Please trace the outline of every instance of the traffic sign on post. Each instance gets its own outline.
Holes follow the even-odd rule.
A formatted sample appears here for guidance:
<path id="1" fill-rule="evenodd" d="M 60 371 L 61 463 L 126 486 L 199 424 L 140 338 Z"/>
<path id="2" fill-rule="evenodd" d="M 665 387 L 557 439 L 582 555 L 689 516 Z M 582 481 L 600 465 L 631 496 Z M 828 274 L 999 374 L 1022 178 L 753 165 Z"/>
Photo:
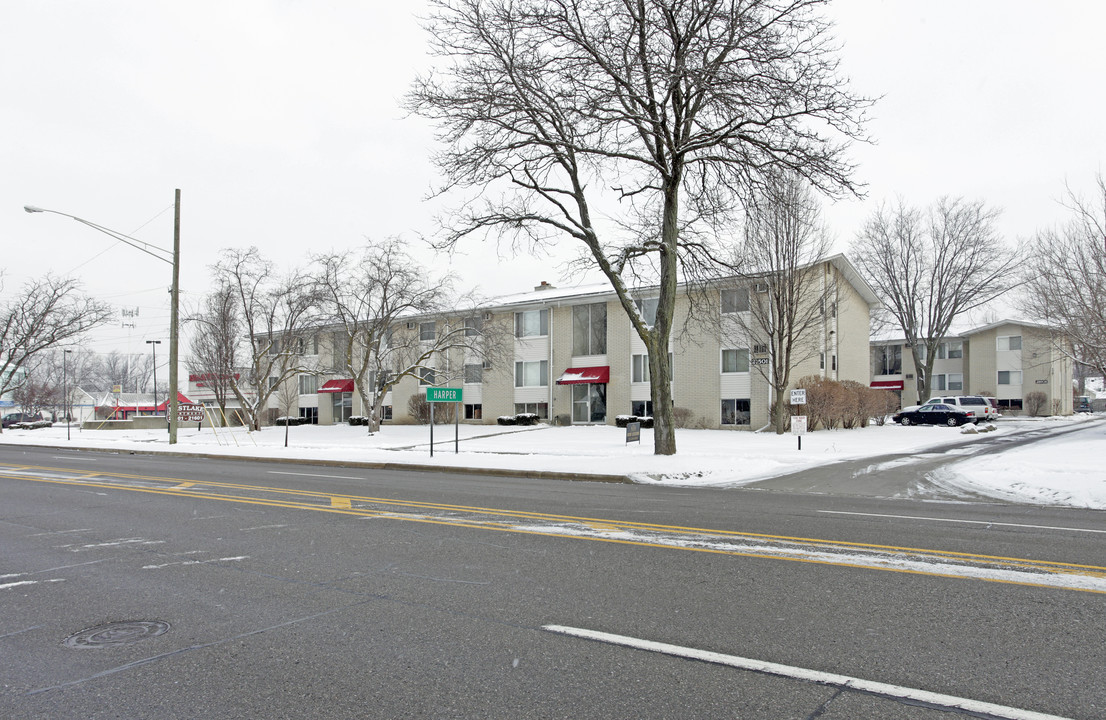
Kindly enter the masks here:
<path id="1" fill-rule="evenodd" d="M 806 389 L 792 389 L 790 392 L 790 403 L 793 405 L 806 404 Z"/>

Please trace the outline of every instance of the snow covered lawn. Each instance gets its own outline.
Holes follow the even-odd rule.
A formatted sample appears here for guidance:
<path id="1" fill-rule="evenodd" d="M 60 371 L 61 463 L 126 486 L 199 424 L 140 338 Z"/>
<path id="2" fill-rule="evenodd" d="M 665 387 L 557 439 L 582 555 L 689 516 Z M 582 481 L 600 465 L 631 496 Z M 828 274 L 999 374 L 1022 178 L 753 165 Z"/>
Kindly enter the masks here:
<path id="1" fill-rule="evenodd" d="M 801 451 L 796 436 L 707 430 L 677 430 L 678 455 L 664 458 L 652 454 L 652 430 L 642 429 L 640 443 L 625 444 L 625 430 L 607 426 L 533 428 L 460 425 L 459 454 L 454 454 L 454 426 L 439 425 L 434 428 L 435 454 L 429 455 L 429 426 L 386 425 L 381 432 L 368 437 L 365 427 L 337 426 L 302 426 L 289 428 L 289 447 L 284 447 L 285 428 L 271 427 L 258 432 L 181 428 L 176 446 L 169 447 L 165 431 L 96 431 L 71 429 L 72 439 L 67 441 L 65 427 L 25 431 L 4 431 L 0 443 L 106 448 L 121 451 L 166 451 L 280 459 L 285 458 L 629 476 L 638 482 L 680 485 L 733 485 L 839 461 L 893 453 L 917 452 L 952 442 L 973 443 L 987 436 L 958 428 L 882 426 L 853 430 L 820 431 L 803 435 Z M 943 479 L 976 492 L 1020 501 L 1106 508 L 1106 472 L 1100 470 L 1105 426 L 1099 426 L 1093 443 L 1064 436 L 1003 454 L 958 462 Z M 1042 426 L 1059 427 L 1095 419 L 1089 415 L 1072 418 L 1000 419 L 994 433 L 1005 434 Z"/>

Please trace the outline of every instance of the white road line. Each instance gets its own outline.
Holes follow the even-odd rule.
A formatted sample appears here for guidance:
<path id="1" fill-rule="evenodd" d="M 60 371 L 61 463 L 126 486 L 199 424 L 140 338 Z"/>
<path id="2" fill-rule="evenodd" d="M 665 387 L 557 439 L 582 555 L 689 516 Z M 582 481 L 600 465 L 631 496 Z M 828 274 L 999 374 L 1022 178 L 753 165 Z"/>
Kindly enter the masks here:
<path id="1" fill-rule="evenodd" d="M 365 479 L 362 477 L 344 476 L 320 474 L 300 473 L 276 471 L 267 471 L 271 474 L 275 474 L 305 477 L 313 477 L 331 479 L 340 479 L 361 480 Z"/>
<path id="2" fill-rule="evenodd" d="M 1016 527 L 1035 529 L 1043 529 L 1102 534 L 1106 534 L 1106 530 L 1027 524 L 1008 523 L 987 521 L 954 519 L 919 516 L 911 516 L 841 511 L 818 510 L 819 513 L 876 517 L 920 520 L 938 522 L 946 522 L 970 524 L 977 524 L 991 526 Z"/>
<path id="3" fill-rule="evenodd" d="M 543 629 L 550 632 L 679 657 L 832 686 L 936 707 L 984 714 L 1008 720 L 1071 720 L 1063 717 L 953 696 L 852 677 L 691 648 L 591 630 L 555 625 L 545 625 Z"/>

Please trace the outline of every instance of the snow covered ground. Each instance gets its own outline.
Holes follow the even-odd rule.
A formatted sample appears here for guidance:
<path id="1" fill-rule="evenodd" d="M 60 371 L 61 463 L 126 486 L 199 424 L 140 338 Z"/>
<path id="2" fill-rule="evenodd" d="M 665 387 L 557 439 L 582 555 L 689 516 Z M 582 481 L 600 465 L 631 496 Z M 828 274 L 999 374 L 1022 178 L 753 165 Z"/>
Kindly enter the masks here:
<path id="1" fill-rule="evenodd" d="M 68 441 L 64 426 L 35 430 L 6 430 L 0 437 L 0 443 L 104 448 L 121 451 L 166 451 L 279 459 L 299 459 L 628 476 L 637 482 L 692 486 L 736 485 L 828 463 L 894 453 L 921 451 L 951 442 L 973 443 L 987 436 L 956 428 L 883 426 L 854 430 L 819 431 L 802 436 L 801 450 L 796 435 L 702 430 L 677 430 L 678 455 L 665 457 L 652 455 L 652 430 L 641 430 L 641 444 L 625 442 L 625 430 L 608 426 L 515 428 L 461 425 L 459 453 L 454 455 L 454 426 L 435 426 L 434 457 L 429 455 L 429 426 L 390 426 L 370 437 L 363 427 L 337 426 L 289 427 L 289 447 L 284 448 L 285 428 L 268 427 L 259 432 L 180 428 L 176 445 L 170 447 L 165 431 L 72 430 Z M 941 480 L 978 493 L 1014 501 L 1106 509 L 1106 471 L 1102 464 L 1106 443 L 1106 425 L 1096 423 L 1092 432 L 1058 437 L 1000 454 L 951 464 Z M 1043 427 L 1061 428 L 1102 418 L 1084 415 L 1071 418 L 999 419 L 994 433 L 1007 434 Z"/>

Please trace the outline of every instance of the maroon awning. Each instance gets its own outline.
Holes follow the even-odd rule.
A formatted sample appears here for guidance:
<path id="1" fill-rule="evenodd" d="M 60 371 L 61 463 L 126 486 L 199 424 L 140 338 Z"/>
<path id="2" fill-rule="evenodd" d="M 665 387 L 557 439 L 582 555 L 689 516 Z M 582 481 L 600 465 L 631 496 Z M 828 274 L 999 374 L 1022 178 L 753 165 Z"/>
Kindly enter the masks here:
<path id="1" fill-rule="evenodd" d="M 599 367 L 567 368 L 556 382 L 558 384 L 609 384 L 610 366 L 597 366 Z"/>
<path id="2" fill-rule="evenodd" d="M 351 379 L 333 379 L 325 382 L 322 387 L 318 389 L 318 393 L 340 393 L 353 392 L 354 388 L 354 381 Z"/>
<path id="3" fill-rule="evenodd" d="M 880 389 L 891 389 L 902 390 L 904 387 L 904 382 L 900 380 L 898 381 L 873 381 L 869 384 L 871 388 Z"/>

